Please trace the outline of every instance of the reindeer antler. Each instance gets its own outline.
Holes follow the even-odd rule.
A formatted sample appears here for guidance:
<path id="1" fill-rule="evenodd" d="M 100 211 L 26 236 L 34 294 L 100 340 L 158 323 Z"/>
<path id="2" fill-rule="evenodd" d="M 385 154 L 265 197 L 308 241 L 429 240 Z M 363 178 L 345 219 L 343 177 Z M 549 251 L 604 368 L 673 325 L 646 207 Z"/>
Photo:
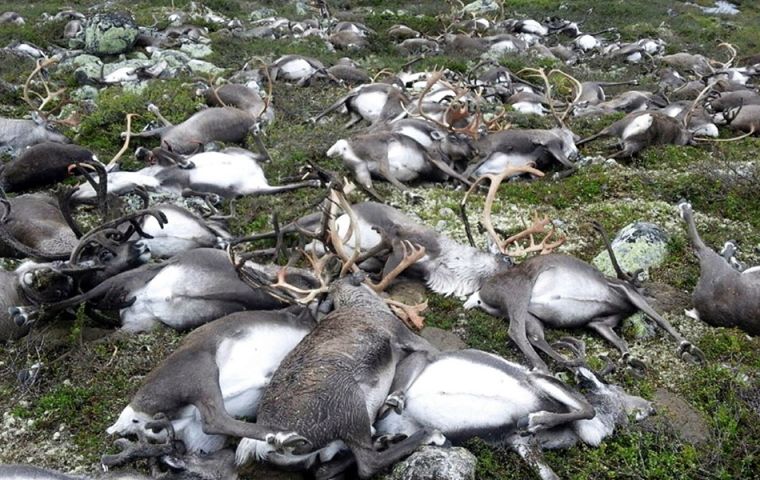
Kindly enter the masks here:
<path id="1" fill-rule="evenodd" d="M 532 235 L 545 233 L 545 227 L 551 222 L 546 218 L 542 220 L 538 219 L 523 232 L 509 238 L 505 241 L 501 240 L 493 224 L 491 213 L 494 201 L 501 183 L 507 178 L 519 173 L 529 173 L 543 178 L 544 173 L 532 167 L 523 166 L 521 167 L 508 167 L 498 174 L 488 174 L 478 178 L 467 192 L 460 203 L 460 212 L 470 244 L 474 246 L 474 241 L 466 212 L 466 203 L 471 193 L 482 183 L 486 180 L 490 181 L 489 190 L 485 198 L 481 222 L 484 228 L 499 251 L 505 255 L 514 256 L 523 256 L 533 252 L 548 253 L 565 241 L 562 237 L 555 242 L 547 243 L 554 234 L 553 228 L 540 243 L 536 244 Z M 530 246 L 510 252 L 507 248 L 508 245 L 512 244 L 526 237 L 530 238 Z"/>
<path id="2" fill-rule="evenodd" d="M 511 257 L 519 257 L 537 252 L 541 255 L 551 253 L 556 248 L 564 243 L 566 239 L 564 236 L 560 237 L 555 241 L 549 243 L 549 240 L 556 234 L 556 229 L 547 216 L 540 218 L 535 213 L 533 222 L 528 228 L 504 241 L 500 249 L 503 253 Z M 521 247 L 517 242 L 526 238 L 530 239 L 528 247 Z M 538 243 L 535 242 L 534 235 L 540 235 L 546 234 L 544 238 Z M 513 244 L 518 245 L 517 250 L 508 250 L 507 246 Z M 547 225 L 552 225 L 551 229 L 547 234 L 546 229 Z"/>
<path id="3" fill-rule="evenodd" d="M 23 88 L 22 99 L 36 112 L 41 113 L 46 105 L 64 93 L 66 89 L 62 88 L 54 92 L 51 91 L 47 81 L 41 75 L 42 71 L 48 67 L 58 63 L 58 59 L 53 58 L 37 59 L 35 68 L 25 82 Z M 34 78 L 39 75 L 45 92 L 45 96 L 30 89 L 31 85 Z M 30 93 L 41 100 L 40 106 L 36 106 L 30 97 Z"/>
<path id="4" fill-rule="evenodd" d="M 582 86 L 580 82 L 570 75 L 558 69 L 551 70 L 547 73 L 544 69 L 529 68 L 525 68 L 516 73 L 519 75 L 525 72 L 529 73 L 528 76 L 541 78 L 544 82 L 545 88 L 544 96 L 553 116 L 560 127 L 565 127 L 564 121 L 567 117 L 578 100 L 579 100 L 582 93 Z M 552 97 L 552 87 L 550 77 L 555 74 L 561 75 L 574 84 L 575 96 L 573 101 L 569 103 L 565 111 L 560 116 L 556 111 Z"/>

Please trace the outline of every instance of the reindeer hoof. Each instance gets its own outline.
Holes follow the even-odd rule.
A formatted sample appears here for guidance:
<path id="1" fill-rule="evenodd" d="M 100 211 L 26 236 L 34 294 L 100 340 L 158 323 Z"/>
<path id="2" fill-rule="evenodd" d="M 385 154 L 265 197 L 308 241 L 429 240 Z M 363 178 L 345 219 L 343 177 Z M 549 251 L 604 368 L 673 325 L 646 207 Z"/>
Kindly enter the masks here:
<path id="1" fill-rule="evenodd" d="M 278 452 L 282 452 L 287 449 L 291 450 L 295 453 L 305 453 L 311 450 L 311 442 L 304 437 L 294 432 L 279 432 L 275 434 L 267 434 L 266 439 L 267 443 L 273 446 Z"/>
<path id="2" fill-rule="evenodd" d="M 627 365 L 627 370 L 629 370 L 634 377 L 638 378 L 642 378 L 646 375 L 647 368 L 646 364 L 640 360 L 633 357 L 629 354 L 624 355 L 624 359 Z"/>
<path id="3" fill-rule="evenodd" d="M 700 349 L 689 342 L 684 342 L 679 346 L 678 351 L 681 358 L 685 361 L 696 364 L 702 364 L 706 362 L 706 358 L 704 354 Z"/>
<path id="4" fill-rule="evenodd" d="M 383 415 L 381 418 L 388 414 L 392 409 L 396 414 L 401 415 L 404 409 L 405 405 L 405 396 L 403 392 L 398 391 L 390 394 L 387 397 L 379 415 Z"/>
<path id="5" fill-rule="evenodd" d="M 30 307 L 9 307 L 8 312 L 14 322 L 19 328 L 24 327 L 34 322 L 35 318 L 36 310 Z"/>
<path id="6" fill-rule="evenodd" d="M 423 200 L 424 200 L 423 196 L 413 193 L 409 191 L 404 191 L 404 197 L 407 202 L 411 204 L 416 205 L 422 204 Z"/>

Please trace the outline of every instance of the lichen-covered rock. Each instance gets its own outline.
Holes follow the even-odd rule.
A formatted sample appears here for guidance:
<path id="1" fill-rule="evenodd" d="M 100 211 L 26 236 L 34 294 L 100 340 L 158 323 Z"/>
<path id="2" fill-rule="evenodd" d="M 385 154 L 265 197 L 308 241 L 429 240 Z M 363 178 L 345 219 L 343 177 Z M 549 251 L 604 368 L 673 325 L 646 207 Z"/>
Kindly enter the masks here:
<path id="1" fill-rule="evenodd" d="M 114 55 L 127 52 L 133 47 L 139 33 L 138 28 L 133 18 L 125 13 L 105 13 L 95 15 L 89 19 L 84 28 L 85 50 L 89 53 L 97 55 Z"/>
<path id="2" fill-rule="evenodd" d="M 208 45 L 200 44 L 195 44 L 187 43 L 180 46 L 180 51 L 187 53 L 191 58 L 198 59 L 206 57 L 213 53 L 212 49 Z"/>
<path id="3" fill-rule="evenodd" d="M 710 438 L 710 429 L 703 415 L 682 398 L 675 394 L 663 388 L 660 388 L 656 390 L 653 400 L 659 416 L 669 425 L 682 441 L 693 444 L 701 444 L 707 442 Z"/>
<path id="4" fill-rule="evenodd" d="M 635 222 L 624 227 L 617 235 L 611 243 L 614 252 L 622 269 L 629 272 L 633 272 L 639 269 L 644 269 L 641 278 L 644 280 L 648 279 L 648 269 L 661 265 L 667 255 L 668 236 L 662 228 L 654 224 L 645 222 Z M 608 254 L 605 249 L 592 260 L 594 265 L 607 275 L 616 276 Z"/>
<path id="5" fill-rule="evenodd" d="M 496 12 L 500 10 L 499 3 L 495 0 L 478 0 L 468 4 L 464 7 L 462 11 L 467 14 L 479 15 L 491 12 Z"/>
<path id="6" fill-rule="evenodd" d="M 460 447 L 448 448 L 425 446 L 403 461 L 397 464 L 385 479 L 386 480 L 474 480 L 477 459 L 470 451 Z"/>
<path id="7" fill-rule="evenodd" d="M 635 222 L 624 227 L 611 242 L 612 248 L 620 265 L 623 270 L 632 273 L 640 269 L 644 270 L 639 276 L 643 281 L 649 278 L 648 269 L 661 265 L 667 255 L 668 236 L 662 228 L 654 224 L 645 222 Z M 633 337 L 638 339 L 652 337 L 655 333 L 655 329 L 644 320 L 644 315 L 640 312 L 628 318 L 624 327 Z M 608 252 L 604 250 L 595 257 L 592 263 L 606 275 L 616 277 Z"/>

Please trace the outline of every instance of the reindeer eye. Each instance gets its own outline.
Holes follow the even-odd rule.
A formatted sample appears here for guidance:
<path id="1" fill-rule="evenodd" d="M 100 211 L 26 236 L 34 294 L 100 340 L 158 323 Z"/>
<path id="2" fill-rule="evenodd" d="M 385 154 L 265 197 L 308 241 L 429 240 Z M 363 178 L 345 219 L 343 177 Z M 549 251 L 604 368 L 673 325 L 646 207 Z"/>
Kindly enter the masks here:
<path id="1" fill-rule="evenodd" d="M 132 423 L 134 424 L 138 424 L 139 422 L 139 420 L 137 419 L 132 419 Z"/>

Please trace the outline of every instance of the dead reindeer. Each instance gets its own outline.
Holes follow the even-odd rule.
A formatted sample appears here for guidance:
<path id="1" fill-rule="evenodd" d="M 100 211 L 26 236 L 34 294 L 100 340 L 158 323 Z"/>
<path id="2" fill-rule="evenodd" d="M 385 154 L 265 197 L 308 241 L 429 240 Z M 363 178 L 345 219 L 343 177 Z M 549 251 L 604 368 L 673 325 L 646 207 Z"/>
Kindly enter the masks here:
<path id="1" fill-rule="evenodd" d="M 71 141 L 55 129 L 55 123 L 72 125 L 73 117 L 62 121 L 49 120 L 44 108 L 64 94 L 66 89 L 52 90 L 42 74 L 45 69 L 58 62 L 54 59 L 38 59 L 36 66 L 24 84 L 22 97 L 32 110 L 31 120 L 0 118 L 0 147 L 8 148 L 13 155 L 24 150 L 25 148 L 45 142 L 50 142 L 66 144 Z M 38 75 L 44 89 L 44 95 L 32 89 L 33 81 Z M 36 104 L 32 97 L 40 102 Z"/>
<path id="2" fill-rule="evenodd" d="M 617 268 L 618 279 L 608 278 L 590 264 L 571 256 L 550 253 L 565 240 L 550 241 L 555 234 L 554 226 L 548 233 L 545 228 L 551 223 L 548 219 L 537 220 L 524 231 L 505 240 L 500 239 L 491 220 L 491 208 L 500 184 L 509 172 L 499 175 L 481 177 L 473 187 L 488 178 L 491 182 L 482 217 L 483 226 L 501 253 L 511 256 L 522 256 L 532 253 L 540 253 L 511 268 L 500 271 L 484 282 L 483 287 L 466 301 L 465 308 L 479 307 L 489 313 L 509 319 L 509 336 L 535 369 L 548 372 L 547 365 L 536 352 L 535 347 L 562 365 L 577 365 L 580 359 L 570 360 L 557 353 L 544 337 L 544 327 L 569 328 L 589 327 L 613 344 L 623 355 L 623 360 L 635 368 L 643 368 L 643 364 L 631 357 L 626 344 L 613 330 L 620 322 L 637 311 L 642 311 L 678 342 L 678 354 L 704 362 L 704 354 L 682 336 L 646 302 L 632 276 Z M 527 238 L 530 246 L 509 250 L 509 246 Z M 545 235 L 539 243 L 534 242 L 534 235 Z M 470 192 L 461 200 L 463 209 Z"/>
<path id="3" fill-rule="evenodd" d="M 428 151 L 439 152 L 448 164 L 453 166 L 460 165 L 465 165 L 476 155 L 476 147 L 473 135 L 469 130 L 465 129 L 458 130 L 443 126 L 424 119 L 414 118 L 405 118 L 394 122 L 387 126 L 390 132 L 402 134 L 410 137 L 425 147 Z"/>
<path id="4" fill-rule="evenodd" d="M 213 107 L 219 107 L 232 106 L 247 112 L 254 118 L 259 118 L 263 126 L 272 123 L 274 116 L 274 111 L 270 105 L 272 96 L 272 86 L 270 82 L 268 93 L 266 99 L 262 99 L 258 92 L 248 86 L 239 84 L 225 84 L 218 87 L 210 86 L 202 91 L 207 103 Z"/>
<path id="5" fill-rule="evenodd" d="M 454 170 L 446 161 L 441 153 L 434 150 L 429 150 L 408 135 L 386 132 L 380 132 L 354 136 L 349 139 L 338 140 L 326 153 L 328 157 L 342 156 L 344 164 L 352 173 L 357 182 L 369 191 L 373 191 L 372 177 L 383 179 L 402 191 L 408 191 L 405 182 L 417 180 L 442 181 L 454 178 L 465 184 L 470 183 L 466 178 Z"/>
<path id="6" fill-rule="evenodd" d="M 79 288 L 89 288 L 101 282 L 104 278 L 135 267 L 146 262 L 150 255 L 139 245 L 132 242 L 120 241 L 112 227 L 130 219 L 119 219 L 106 224 L 85 234 L 75 246 L 55 255 L 37 256 L 48 261 L 41 263 L 29 261 L 24 262 L 13 272 L 0 271 L 3 278 L 0 300 L 0 338 L 4 340 L 22 336 L 28 332 L 28 325 L 22 325 L 18 328 L 17 316 L 19 312 L 36 310 L 41 305 L 63 301 L 76 294 Z M 6 229 L 4 219 L 0 219 L 0 237 L 4 238 L 9 245 L 19 241 L 11 238 Z M 139 212 L 130 218 L 138 218 L 151 212 Z M 1 201 L 5 209 L 4 217 L 8 215 L 7 201 Z M 29 228 L 28 232 L 32 232 L 35 228 Z"/>
<path id="7" fill-rule="evenodd" d="M 659 145 L 687 145 L 693 142 L 693 134 L 685 127 L 685 122 L 656 111 L 644 111 L 631 113 L 595 134 L 576 143 L 579 146 L 605 136 L 613 136 L 618 138 L 622 145 L 622 149 L 614 154 L 611 158 L 625 158 L 633 156 L 648 146 Z"/>
<path id="8" fill-rule="evenodd" d="M 0 220 L 0 257 L 27 258 L 44 261 L 62 260 L 68 259 L 71 252 L 76 246 L 78 242 L 77 235 L 62 212 L 56 199 L 46 194 L 28 194 L 10 198 L 0 198 L 4 216 Z"/>
<path id="9" fill-rule="evenodd" d="M 161 324 L 180 330 L 191 329 L 228 314 L 245 310 L 267 310 L 281 308 L 287 305 L 262 289 L 252 288 L 240 280 L 225 251 L 214 249 L 200 248 L 183 252 L 162 263 L 146 265 L 111 276 L 84 293 L 55 303 L 46 302 L 37 307 L 20 307 L 12 309 L 11 314 L 17 324 L 21 327 L 40 321 L 41 314 L 48 315 L 86 302 L 94 310 L 119 311 L 121 330 L 128 333 L 149 331 Z M 263 265 L 251 265 L 270 277 L 275 277 L 274 267 Z M 309 275 L 293 272 L 294 277 L 309 279 Z"/>
<path id="10" fill-rule="evenodd" d="M 232 237 L 221 221 L 214 218 L 203 218 L 184 208 L 171 204 L 154 205 L 153 209 L 162 213 L 166 220 L 163 224 L 154 217 L 146 216 L 140 223 L 140 227 L 143 233 L 150 236 L 139 240 L 141 244 L 149 250 L 154 258 L 167 259 L 185 251 L 197 248 L 218 248 L 226 246 Z"/>
<path id="11" fill-rule="evenodd" d="M 698 106 L 691 111 L 692 101 L 680 101 L 671 103 L 666 107 L 662 108 L 659 112 L 682 121 L 688 113 L 689 117 L 687 128 L 693 136 L 712 137 L 718 137 L 719 133 L 718 128 L 714 122 L 713 117 L 704 107 Z"/>
<path id="12" fill-rule="evenodd" d="M 476 177 L 501 172 L 508 167 L 536 166 L 540 169 L 545 169 L 558 162 L 569 172 L 575 171 L 576 167 L 574 161 L 581 156 L 576 146 L 577 136 L 567 128 L 555 128 L 550 130 L 510 129 L 489 134 L 483 137 L 476 143 L 479 154 L 479 160 L 468 167 L 466 173 Z"/>
<path id="13" fill-rule="evenodd" d="M 232 198 L 245 195 L 272 194 L 307 187 L 317 187 L 321 184 L 315 180 L 308 180 L 286 185 L 275 186 L 269 185 L 260 163 L 262 157 L 250 151 L 234 147 L 230 147 L 218 152 L 204 152 L 185 157 L 159 147 L 148 153 L 145 149 L 138 149 L 137 155 L 155 164 L 134 172 L 123 171 L 113 172 L 108 175 L 108 192 L 120 194 L 132 191 L 139 187 L 149 191 L 159 191 L 177 195 L 188 189 L 192 191 L 218 195 L 225 198 Z M 81 187 L 74 196 L 76 201 L 89 201 L 96 195 L 94 186 L 88 184 Z"/>
<path id="14" fill-rule="evenodd" d="M 456 445 L 476 437 L 493 444 L 510 447 L 544 480 L 558 480 L 557 476 L 543 459 L 542 450 L 570 448 L 580 441 L 595 448 L 618 427 L 628 423 L 628 416 L 633 414 L 639 421 L 653 412 L 650 402 L 636 396 L 629 395 L 619 386 L 605 384 L 586 368 L 578 368 L 575 373 L 579 386 L 587 391 L 582 393 L 551 376 L 537 372 L 489 353 L 469 349 L 433 355 L 411 354 L 398 367 L 391 394 L 386 402 L 388 413 L 375 424 L 379 443 L 383 444 L 412 435 L 421 429 L 435 429 Z"/>
<path id="15" fill-rule="evenodd" d="M 266 68 L 272 80 L 275 81 L 280 80 L 290 82 L 295 82 L 298 86 L 302 86 L 319 77 L 331 79 L 323 63 L 314 58 L 297 55 L 285 55 L 276 60 Z"/>
<path id="16" fill-rule="evenodd" d="M 393 313 L 384 300 L 363 283 L 364 275 L 354 274 L 333 282 L 328 289 L 334 308 L 288 355 L 274 374 L 260 401 L 257 421 L 293 429 L 305 438 L 315 450 L 310 454 L 280 453 L 269 443 L 247 438 L 240 442 L 236 454 L 239 465 L 253 457 L 290 468 L 309 469 L 319 462 L 329 462 L 340 452 L 348 450 L 353 455 L 332 465 L 326 465 L 317 472 L 317 478 L 331 478 L 355 460 L 360 478 L 369 478 L 411 453 L 425 440 L 428 432 L 421 430 L 383 451 L 374 450 L 372 439 L 372 425 L 390 387 L 397 364 L 408 352 L 433 349 L 421 338 L 416 335 Z M 420 250 L 416 250 L 400 264 L 399 270 L 413 262 Z"/>
<path id="17" fill-rule="evenodd" d="M 328 68 L 327 69 L 328 74 L 349 86 L 360 84 L 367 84 L 372 82 L 372 80 L 365 70 L 358 66 L 354 61 L 345 57 L 338 60 L 335 65 Z"/>
<path id="18" fill-rule="evenodd" d="M 717 114 L 750 105 L 760 105 L 760 96 L 756 91 L 745 89 L 743 90 L 724 92 L 714 91 L 709 95 L 706 104 L 706 108 L 712 113 Z"/>
<path id="19" fill-rule="evenodd" d="M 632 81 L 610 82 L 597 82 L 587 81 L 581 83 L 581 93 L 578 99 L 578 104 L 587 105 L 595 105 L 600 103 L 606 101 L 606 93 L 604 89 L 611 86 L 632 85 L 638 85 L 638 80 L 630 80 Z"/>
<path id="20" fill-rule="evenodd" d="M 752 335 L 760 335 L 760 268 L 756 267 L 747 269 L 741 272 L 736 270 L 726 259 L 705 245 L 698 233 L 690 203 L 683 202 L 678 205 L 682 217 L 687 225 L 689 239 L 700 264 L 700 276 L 692 295 L 694 312 L 689 315 L 716 327 L 737 327 Z"/>
<path id="21" fill-rule="evenodd" d="M 231 314 L 200 327 L 184 338 L 180 346 L 146 376 L 137 392 L 115 422 L 106 432 L 110 435 L 126 436 L 136 434 L 158 443 L 167 442 L 170 434 L 177 440 L 182 442 L 187 452 L 208 454 L 220 450 L 224 445 L 227 437 L 247 437 L 259 427 L 237 419 L 256 417 L 259 401 L 270 379 L 282 360 L 316 324 L 306 307 L 292 307 L 288 310 L 239 312 Z M 170 428 L 151 428 L 151 424 L 158 415 L 164 416 Z"/>
<path id="22" fill-rule="evenodd" d="M 185 454 L 173 446 L 131 442 L 125 439 L 116 445 L 123 450 L 118 454 L 106 456 L 106 460 L 110 465 L 102 464 L 105 472 L 90 476 L 73 476 L 29 465 L 0 465 L 0 478 L 22 478 L 26 480 L 236 480 L 238 476 L 234 460 L 234 452 L 230 450 L 223 450 L 209 456 Z M 121 472 L 111 471 L 110 468 L 145 458 L 151 462 L 152 471 L 149 476 L 133 472 Z"/>
<path id="23" fill-rule="evenodd" d="M 628 113 L 641 111 L 654 108 L 661 108 L 667 106 L 667 101 L 657 95 L 650 92 L 635 90 L 631 90 L 620 94 L 611 99 L 593 104 L 581 104 L 575 111 L 575 116 L 597 115 L 601 115 L 619 112 Z M 699 83 L 701 88 L 703 83 Z"/>
<path id="24" fill-rule="evenodd" d="M 714 141 L 729 141 L 736 140 L 751 136 L 760 132 L 760 104 L 750 104 L 752 105 L 741 106 L 723 113 L 722 115 L 730 129 L 746 133 L 730 139 L 719 139 Z"/>
<path id="25" fill-rule="evenodd" d="M 189 154 L 201 151 L 207 143 L 213 142 L 236 143 L 244 143 L 249 133 L 253 133 L 254 137 L 258 138 L 262 123 L 266 118 L 266 108 L 269 104 L 270 98 L 264 104 L 264 109 L 257 115 L 252 114 L 259 110 L 256 106 L 246 102 L 253 101 L 252 97 L 230 93 L 238 101 L 249 109 L 243 109 L 229 106 L 221 107 L 214 107 L 199 111 L 180 124 L 174 125 L 163 116 L 155 105 L 149 105 L 148 109 L 157 116 L 165 126 L 138 133 L 123 132 L 122 136 L 127 138 L 132 137 L 142 138 L 160 136 L 161 140 L 161 147 L 179 154 Z M 261 145 L 260 139 L 256 142 Z"/>
<path id="26" fill-rule="evenodd" d="M 371 124 L 383 123 L 397 117 L 404 112 L 403 108 L 409 101 L 405 94 L 396 86 L 383 83 L 369 83 L 354 88 L 346 95 L 342 97 L 318 115 L 310 119 L 311 122 L 316 122 L 332 112 L 345 107 L 351 118 L 344 128 L 348 129 L 363 120 Z"/>
<path id="27" fill-rule="evenodd" d="M 84 148 L 74 145 L 51 142 L 43 142 L 25 149 L 19 156 L 4 165 L 0 166 L 0 187 L 7 192 L 18 192 L 55 184 L 67 178 L 76 164 L 91 164 L 98 161 L 92 152 Z"/>

